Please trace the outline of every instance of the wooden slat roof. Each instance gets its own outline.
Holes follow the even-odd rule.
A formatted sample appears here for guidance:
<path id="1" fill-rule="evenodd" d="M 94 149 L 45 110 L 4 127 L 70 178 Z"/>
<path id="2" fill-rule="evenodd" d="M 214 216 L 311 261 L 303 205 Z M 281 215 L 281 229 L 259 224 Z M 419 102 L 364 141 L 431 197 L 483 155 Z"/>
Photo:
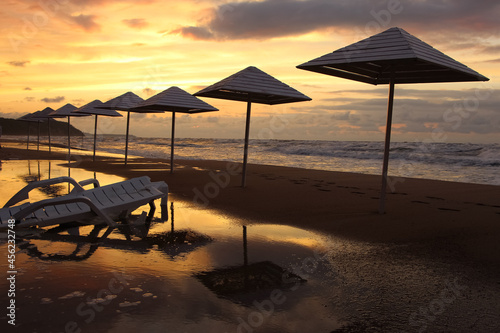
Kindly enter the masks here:
<path id="1" fill-rule="evenodd" d="M 36 111 L 36 112 L 32 113 L 29 113 L 18 118 L 16 119 L 18 120 L 32 122 L 44 121 L 41 119 L 37 119 L 33 118 L 33 115 L 41 111 Z"/>
<path id="2" fill-rule="evenodd" d="M 36 113 L 31 114 L 31 119 L 43 121 L 48 119 L 49 118 L 53 118 L 54 116 L 49 115 L 55 111 L 52 108 L 48 107 L 46 107 L 46 108 L 40 111 L 34 112 Z"/>
<path id="3" fill-rule="evenodd" d="M 340 77 L 372 84 L 389 84 L 392 72 L 396 83 L 460 82 L 465 81 L 488 81 L 489 79 L 441 52 L 400 28 L 395 27 L 373 36 L 297 66 L 297 68 Z"/>
<path id="4" fill-rule="evenodd" d="M 80 117 L 85 116 L 89 116 L 89 114 L 83 114 L 74 112 L 79 108 L 69 103 L 67 103 L 67 104 L 55 110 L 52 114 L 52 115 L 63 116 L 75 116 Z"/>
<path id="5" fill-rule="evenodd" d="M 127 92 L 119 96 L 109 100 L 96 108 L 124 111 L 130 111 L 130 109 L 136 106 L 145 100 L 132 92 Z M 156 111 L 151 111 L 154 112 Z"/>
<path id="6" fill-rule="evenodd" d="M 214 111 L 218 111 L 218 109 L 197 98 L 180 88 L 174 86 L 167 89 L 136 105 L 136 107 L 130 109 L 130 111 L 137 112 L 147 112 L 152 110 L 163 111 L 187 113 L 196 113 Z"/>
<path id="7" fill-rule="evenodd" d="M 122 115 L 117 112 L 113 110 L 105 109 L 100 109 L 96 107 L 101 106 L 102 106 L 103 103 L 99 100 L 95 100 L 75 110 L 74 112 L 79 113 L 97 115 L 103 116 L 122 117 Z"/>
<path id="8" fill-rule="evenodd" d="M 197 96 L 233 100 L 273 105 L 278 104 L 311 100 L 312 99 L 255 67 L 251 66 L 193 94 Z"/>

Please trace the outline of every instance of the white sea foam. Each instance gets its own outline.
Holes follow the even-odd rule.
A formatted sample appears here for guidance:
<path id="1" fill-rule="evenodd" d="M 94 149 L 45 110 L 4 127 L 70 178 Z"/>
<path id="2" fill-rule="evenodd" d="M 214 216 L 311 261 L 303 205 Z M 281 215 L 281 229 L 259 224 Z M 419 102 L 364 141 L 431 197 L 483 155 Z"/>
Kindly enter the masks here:
<path id="1" fill-rule="evenodd" d="M 394 176 L 410 177 L 500 185 L 500 144 L 439 143 L 411 142 L 393 142 L 391 146 L 389 173 Z M 324 141 L 302 140 L 250 140 L 249 155 L 249 163 L 290 166 L 303 168 L 376 174 L 381 173 L 384 142 Z M 175 157 L 185 159 L 202 159 L 241 162 L 243 154 L 243 141 L 234 139 L 204 139 L 180 138 L 175 140 Z M 170 154 L 170 138 L 148 138 L 134 137 L 129 140 L 128 155 L 155 158 L 168 158 Z M 99 138 L 97 151 L 124 154 L 125 140 L 123 136 L 106 136 Z M 91 150 L 94 142 L 87 137 L 84 141 L 84 148 Z M 52 140 L 65 144 L 66 137 L 57 137 Z M 79 140 L 74 140 L 76 145 L 80 144 Z"/>

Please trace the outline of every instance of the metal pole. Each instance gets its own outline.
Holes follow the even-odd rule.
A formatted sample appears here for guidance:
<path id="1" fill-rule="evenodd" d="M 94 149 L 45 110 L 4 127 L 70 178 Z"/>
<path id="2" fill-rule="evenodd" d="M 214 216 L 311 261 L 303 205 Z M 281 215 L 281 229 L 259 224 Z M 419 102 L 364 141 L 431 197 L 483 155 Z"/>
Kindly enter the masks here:
<path id="1" fill-rule="evenodd" d="M 240 186 L 245 187 L 246 185 L 246 172 L 248 156 L 249 135 L 250 127 L 251 106 L 250 100 L 247 104 L 247 113 L 246 122 L 245 133 L 244 154 L 243 166 L 242 175 L 242 185 Z"/>
<path id="2" fill-rule="evenodd" d="M 68 116 L 68 128 L 67 126 L 68 134 L 68 163 L 70 163 L 71 157 L 70 158 L 71 154 L 70 139 L 70 116 Z"/>
<path id="3" fill-rule="evenodd" d="M 28 131 L 27 144 L 27 148 L 25 149 L 29 150 L 29 146 L 30 134 L 31 126 L 31 122 L 28 122 Z"/>
<path id="4" fill-rule="evenodd" d="M 174 146 L 175 128 L 175 112 L 172 112 L 172 121 L 171 140 L 171 157 L 170 172 L 173 173 L 174 154 Z"/>
<path id="5" fill-rule="evenodd" d="M 128 149 L 129 131 L 130 113 L 130 111 L 129 110 L 127 113 L 127 117 L 126 134 L 126 138 L 125 155 L 125 167 L 127 164 Z"/>
<path id="6" fill-rule="evenodd" d="M 47 118 L 48 126 L 48 131 L 49 147 L 49 153 L 51 153 L 51 138 L 50 123 L 50 118 Z"/>
<path id="7" fill-rule="evenodd" d="M 37 121 L 37 151 L 39 151 L 40 134 L 40 121 Z"/>
<path id="8" fill-rule="evenodd" d="M 243 242 L 244 260 L 244 266 L 247 266 L 248 264 L 248 258 L 247 241 L 247 227 L 245 226 L 243 226 Z"/>
<path id="9" fill-rule="evenodd" d="M 97 128 L 98 119 L 98 115 L 96 113 L 95 118 L 95 123 L 94 134 L 94 138 L 93 155 L 93 161 L 95 161 L 96 145 Z"/>
<path id="10" fill-rule="evenodd" d="M 380 215 L 385 213 L 385 205 L 386 193 L 388 169 L 389 156 L 390 146 L 391 130 L 392 124 L 393 102 L 394 98 L 394 77 L 392 77 L 390 83 L 388 103 L 388 110 L 386 128 L 384 155 L 382 175 L 382 182 L 380 198 L 379 211 Z"/>

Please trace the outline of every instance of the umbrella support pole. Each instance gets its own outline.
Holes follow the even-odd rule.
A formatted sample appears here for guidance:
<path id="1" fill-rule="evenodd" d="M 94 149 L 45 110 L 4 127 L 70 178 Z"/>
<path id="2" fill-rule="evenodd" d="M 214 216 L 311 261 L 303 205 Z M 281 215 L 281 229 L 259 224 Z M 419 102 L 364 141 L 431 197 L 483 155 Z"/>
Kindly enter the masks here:
<path id="1" fill-rule="evenodd" d="M 171 145 L 170 164 L 170 173 L 173 173 L 174 157 L 174 147 L 175 129 L 175 112 L 172 112 L 172 120 L 171 139 Z"/>
<path id="2" fill-rule="evenodd" d="M 31 123 L 28 123 L 28 129 L 27 144 L 27 148 L 25 149 L 29 150 L 30 133 L 31 127 Z"/>
<path id="3" fill-rule="evenodd" d="M 243 227 L 243 244 L 244 262 L 244 266 L 247 266 L 248 264 L 248 258 L 247 241 L 247 229 L 246 225 L 244 226 Z"/>
<path id="4" fill-rule="evenodd" d="M 37 151 L 39 151 L 40 139 L 40 121 L 38 121 L 37 124 Z"/>
<path id="5" fill-rule="evenodd" d="M 48 127 L 48 132 L 49 148 L 49 153 L 51 153 L 51 138 L 50 123 L 50 119 L 47 119 Z"/>
<path id="6" fill-rule="evenodd" d="M 96 148 L 96 144 L 97 130 L 98 116 L 96 113 L 95 118 L 95 122 L 94 133 L 94 137 L 93 154 L 93 162 L 95 162 Z"/>
<path id="7" fill-rule="evenodd" d="M 130 111 L 128 111 L 127 113 L 127 117 L 126 134 L 126 138 L 125 155 L 125 160 L 124 162 L 126 167 L 127 163 L 128 149 L 129 131 L 130 115 Z"/>
<path id="8" fill-rule="evenodd" d="M 246 185 L 246 173 L 248 156 L 249 136 L 250 127 L 251 107 L 251 102 L 247 102 L 247 111 L 246 122 L 245 133 L 244 152 L 244 156 L 242 174 L 242 185 L 240 186 L 245 187 Z"/>
<path id="9" fill-rule="evenodd" d="M 392 122 L 393 104 L 394 98 L 394 79 L 391 79 L 389 91 L 388 106 L 388 110 L 386 128 L 385 144 L 384 151 L 383 167 L 382 174 L 382 182 L 380 198 L 379 210 L 379 214 L 385 214 L 385 208 L 386 192 L 388 177 L 388 167 L 390 147 L 391 132 Z"/>
<path id="10" fill-rule="evenodd" d="M 68 163 L 69 165 L 71 159 L 71 155 L 70 138 L 70 116 L 68 116 L 67 130 L 68 132 Z"/>

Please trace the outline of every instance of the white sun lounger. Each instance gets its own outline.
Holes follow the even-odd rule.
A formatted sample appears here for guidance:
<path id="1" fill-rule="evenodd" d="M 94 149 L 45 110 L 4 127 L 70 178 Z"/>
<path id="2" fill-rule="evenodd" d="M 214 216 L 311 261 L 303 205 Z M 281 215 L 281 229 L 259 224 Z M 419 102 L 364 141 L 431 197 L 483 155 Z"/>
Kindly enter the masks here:
<path id="1" fill-rule="evenodd" d="M 72 222 L 77 222 L 85 224 L 93 224 L 106 223 L 111 227 L 117 226 L 115 221 L 124 219 L 133 211 L 139 207 L 149 203 L 153 209 L 155 199 L 162 198 L 161 205 L 166 207 L 168 196 L 168 185 L 164 182 L 151 182 L 149 177 L 144 176 L 100 187 L 97 180 L 93 179 L 86 180 L 78 183 L 71 177 L 62 177 L 33 182 L 29 184 L 10 199 L 0 211 L 0 230 L 7 228 L 9 220 L 16 219 L 16 227 L 27 227 L 36 225 L 41 227 Z M 48 199 L 33 203 L 25 203 L 14 207 L 19 202 L 29 198 L 29 192 L 35 188 L 67 182 L 72 184 L 75 188 L 69 194 L 55 198 Z M 93 183 L 95 187 L 87 190 L 82 187 Z"/>

